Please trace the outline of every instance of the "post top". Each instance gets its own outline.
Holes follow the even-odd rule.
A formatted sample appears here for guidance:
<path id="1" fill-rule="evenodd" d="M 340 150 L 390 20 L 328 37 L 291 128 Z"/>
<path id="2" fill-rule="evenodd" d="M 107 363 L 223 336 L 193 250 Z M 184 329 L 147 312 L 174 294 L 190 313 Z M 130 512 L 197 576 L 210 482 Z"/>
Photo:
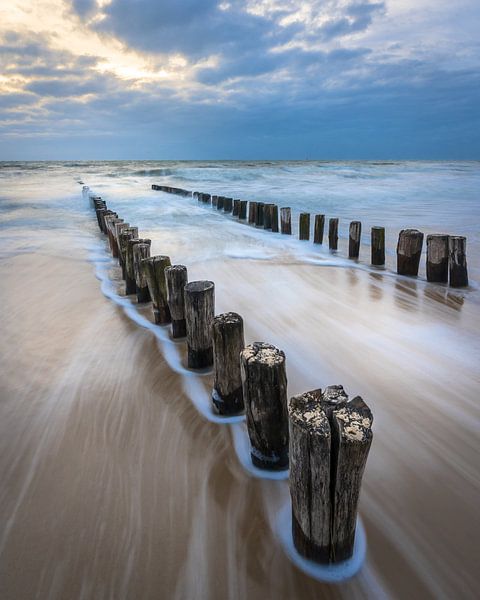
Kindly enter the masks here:
<path id="1" fill-rule="evenodd" d="M 196 293 L 203 292 L 214 288 L 214 282 L 206 280 L 200 280 L 198 281 L 193 281 L 185 285 L 185 292 Z"/>
<path id="2" fill-rule="evenodd" d="M 262 342 L 255 342 L 247 346 L 246 346 L 241 355 L 244 360 L 249 363 L 258 363 L 267 366 L 274 366 L 285 362 L 285 355 L 283 351 L 270 344 Z"/>
<path id="3" fill-rule="evenodd" d="M 348 442 L 352 442 L 370 443 L 372 436 L 372 432 L 371 428 L 373 420 L 373 416 L 369 408 L 359 395 L 341 408 L 333 412 L 333 419 L 340 434 L 341 438 Z"/>
<path id="4" fill-rule="evenodd" d="M 176 264 L 178 265 L 172 265 L 166 268 L 166 271 L 187 271 L 187 267 L 184 265 Z"/>
<path id="5" fill-rule="evenodd" d="M 321 389 L 317 389 L 292 397 L 288 404 L 288 408 L 289 416 L 292 422 L 317 435 L 325 438 L 330 437 L 330 427 L 327 415 L 322 405 L 322 393 Z"/>
<path id="6" fill-rule="evenodd" d="M 224 313 L 214 316 L 214 324 L 230 324 L 243 323 L 243 319 L 238 313 L 231 312 Z"/>

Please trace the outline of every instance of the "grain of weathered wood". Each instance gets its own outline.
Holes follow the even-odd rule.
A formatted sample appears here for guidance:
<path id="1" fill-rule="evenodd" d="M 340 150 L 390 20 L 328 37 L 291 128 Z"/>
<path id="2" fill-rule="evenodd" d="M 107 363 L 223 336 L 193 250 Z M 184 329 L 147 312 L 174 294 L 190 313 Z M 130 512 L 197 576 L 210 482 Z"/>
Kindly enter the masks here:
<path id="1" fill-rule="evenodd" d="M 139 303 L 149 302 L 151 298 L 144 270 L 142 267 L 142 261 L 150 256 L 150 243 L 141 243 L 139 244 L 135 244 L 132 249 L 133 253 L 134 276 L 136 289 L 137 301 Z"/>
<path id="2" fill-rule="evenodd" d="M 417 276 L 418 272 L 422 248 L 424 234 L 416 229 L 406 229 L 400 231 L 397 247 L 397 270 L 398 274 L 412 276 Z"/>
<path id="3" fill-rule="evenodd" d="M 121 264 L 120 238 L 120 234 L 128 228 L 130 227 L 129 223 L 123 222 L 125 221 L 121 221 L 116 223 L 115 222 L 115 227 L 113 235 L 114 235 L 116 246 L 117 251 L 117 255 L 116 256 L 120 264 Z"/>
<path id="4" fill-rule="evenodd" d="M 373 420 L 372 412 L 360 396 L 358 396 L 333 412 L 331 422 L 331 439 L 332 467 L 331 471 L 334 484 L 332 491 L 332 520 L 330 562 L 340 562 L 351 557 L 353 553 L 358 506 L 362 478 L 372 439 L 372 432 L 371 427 Z"/>
<path id="5" fill-rule="evenodd" d="M 329 250 L 338 250 L 338 230 L 339 218 L 329 218 Z"/>
<path id="6" fill-rule="evenodd" d="M 291 207 L 280 207 L 280 213 L 281 233 L 284 234 L 291 235 L 292 232 L 291 227 Z"/>
<path id="7" fill-rule="evenodd" d="M 240 204 L 240 200 L 238 199 L 234 199 L 233 202 L 232 216 L 236 216 L 237 217 L 239 216 Z"/>
<path id="8" fill-rule="evenodd" d="M 246 347 L 241 354 L 241 370 L 244 401 L 246 409 L 248 432 L 251 444 L 251 456 L 253 464 L 262 469 L 279 470 L 288 469 L 288 427 L 287 404 L 287 383 L 284 353 L 270 344 L 257 342 Z"/>
<path id="9" fill-rule="evenodd" d="M 136 294 L 136 282 L 135 277 L 134 256 L 133 249 L 135 245 L 142 243 L 147 243 L 150 245 L 151 241 L 146 239 L 133 238 L 126 241 L 126 258 L 125 263 L 126 267 L 125 271 L 126 277 L 125 276 L 126 288 L 126 295 Z"/>
<path id="10" fill-rule="evenodd" d="M 239 217 L 240 220 L 246 220 L 247 216 L 247 209 L 248 201 L 244 200 L 240 200 Z"/>
<path id="11" fill-rule="evenodd" d="M 299 239 L 307 241 L 310 239 L 310 213 L 300 213 L 299 218 Z"/>
<path id="12" fill-rule="evenodd" d="M 278 205 L 274 204 L 272 205 L 271 214 L 271 218 L 272 224 L 271 228 L 272 232 L 278 232 L 279 230 L 279 218 Z"/>
<path id="13" fill-rule="evenodd" d="M 204 368 L 213 365 L 212 323 L 214 316 L 215 297 L 214 290 L 214 283 L 210 281 L 194 281 L 189 283 L 185 287 L 185 310 L 187 338 L 188 364 L 189 368 Z"/>
<path id="14" fill-rule="evenodd" d="M 272 209 L 274 205 L 270 203 L 266 203 L 264 206 L 264 229 L 267 230 L 271 230 L 272 228 Z"/>
<path id="15" fill-rule="evenodd" d="M 426 263 L 426 274 L 427 280 L 431 282 L 448 283 L 449 271 L 449 236 L 444 234 L 429 234 L 426 239 L 427 254 Z"/>
<path id="16" fill-rule="evenodd" d="M 450 287 L 468 287 L 468 276 L 466 254 L 466 238 L 462 236 L 450 236 L 449 248 L 450 268 L 449 267 L 450 283 Z"/>
<path id="17" fill-rule="evenodd" d="M 383 227 L 373 226 L 371 229 L 371 264 L 375 266 L 383 266 L 385 263 L 385 228 Z"/>
<path id="18" fill-rule="evenodd" d="M 254 224 L 256 219 L 256 205 L 257 203 L 253 201 L 250 201 L 249 204 L 248 223 L 250 224 Z"/>
<path id="19" fill-rule="evenodd" d="M 264 210 L 265 204 L 262 202 L 257 202 L 256 204 L 255 225 L 255 226 L 259 227 L 263 227 L 264 225 Z"/>
<path id="20" fill-rule="evenodd" d="M 165 276 L 167 288 L 167 298 L 168 306 L 170 311 L 172 327 L 172 338 L 181 338 L 186 336 L 185 301 L 185 287 L 188 281 L 187 267 L 183 265 L 174 265 L 165 269 Z"/>
<path id="21" fill-rule="evenodd" d="M 231 312 L 218 315 L 213 320 L 212 332 L 214 361 L 214 385 L 212 393 L 212 401 L 220 415 L 229 415 L 236 414 L 244 410 L 242 382 L 241 378 L 240 355 L 245 346 L 244 339 L 243 318 L 236 313 Z"/>
<path id="22" fill-rule="evenodd" d="M 153 305 L 154 320 L 156 324 L 166 324 L 171 322 L 171 317 L 167 299 L 167 287 L 165 274 L 165 270 L 172 265 L 169 256 L 158 255 L 142 260 L 142 267 L 144 271 Z"/>
<path id="23" fill-rule="evenodd" d="M 121 232 L 119 236 L 119 262 L 122 269 L 122 278 L 126 281 L 126 264 L 127 246 L 128 240 L 138 238 L 138 227 L 128 227 Z"/>
<path id="24" fill-rule="evenodd" d="M 361 236 L 361 231 L 362 227 L 360 221 L 351 221 L 349 227 L 349 258 L 353 258 L 358 259 L 360 250 Z"/>
<path id="25" fill-rule="evenodd" d="M 324 231 L 325 219 L 325 215 L 321 214 L 316 214 L 314 222 L 314 237 L 313 242 L 316 244 L 323 244 Z"/>

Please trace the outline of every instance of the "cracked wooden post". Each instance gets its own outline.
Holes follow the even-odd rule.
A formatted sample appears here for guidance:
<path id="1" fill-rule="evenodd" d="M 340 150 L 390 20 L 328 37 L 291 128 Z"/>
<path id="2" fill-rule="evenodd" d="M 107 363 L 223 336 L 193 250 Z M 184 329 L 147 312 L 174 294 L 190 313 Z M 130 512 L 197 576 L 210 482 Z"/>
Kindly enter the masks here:
<path id="1" fill-rule="evenodd" d="M 167 324 L 171 322 L 171 317 L 167 299 L 167 288 L 165 270 L 172 265 L 169 256 L 159 255 L 151 257 L 147 258 L 142 261 L 142 267 L 144 271 L 153 305 L 153 309 L 154 319 L 156 324 Z"/>
<path id="2" fill-rule="evenodd" d="M 215 295 L 214 294 L 214 283 L 211 281 L 196 281 L 188 283 L 185 287 L 185 310 L 187 335 L 188 367 L 198 369 L 210 367 L 213 363 L 212 323 L 214 316 Z"/>
<path id="3" fill-rule="evenodd" d="M 172 338 L 182 338 L 186 336 L 185 304 L 184 295 L 185 287 L 188 281 L 187 270 L 186 266 L 182 265 L 174 265 L 165 269 L 165 275 L 167 290 L 167 298 L 168 306 L 170 311 L 172 328 Z"/>
<path id="4" fill-rule="evenodd" d="M 249 208 L 248 223 L 250 224 L 254 224 L 256 219 L 256 206 L 257 202 L 251 201 L 249 203 Z"/>
<path id="5" fill-rule="evenodd" d="M 400 230 L 397 247 L 397 273 L 401 275 L 417 276 L 418 272 L 424 236 L 423 233 L 415 229 Z"/>
<path id="6" fill-rule="evenodd" d="M 299 553 L 307 558 L 323 564 L 342 562 L 353 555 L 355 531 L 361 482 L 372 439 L 371 427 L 373 419 L 371 411 L 361 398 L 357 397 L 350 401 L 341 386 L 329 386 L 323 391 L 318 389 L 291 398 L 289 405 L 290 447 L 290 490 L 292 501 L 292 533 L 295 546 Z"/>
<path id="7" fill-rule="evenodd" d="M 318 244 L 323 244 L 324 231 L 325 219 L 325 215 L 317 214 L 315 215 L 314 228 L 314 236 L 313 243 Z"/>
<path id="8" fill-rule="evenodd" d="M 448 283 L 449 269 L 449 236 L 444 234 L 428 234 L 426 240 L 427 253 L 426 262 L 426 273 L 427 281 L 431 282 Z"/>
<path id="9" fill-rule="evenodd" d="M 362 478 L 372 440 L 372 432 L 371 427 L 373 420 L 371 411 L 361 397 L 357 396 L 342 407 L 333 411 L 331 422 L 332 446 L 332 471 L 336 477 L 332 487 L 333 504 L 330 559 L 334 563 L 343 561 L 350 558 L 353 554 L 358 506 Z"/>
<path id="10" fill-rule="evenodd" d="M 361 231 L 362 227 L 360 221 L 352 221 L 349 226 L 349 258 L 353 258 L 358 259 L 359 257 L 361 238 Z"/>
<path id="11" fill-rule="evenodd" d="M 291 207 L 281 207 L 280 211 L 281 233 L 284 234 L 291 235 Z"/>
<path id="12" fill-rule="evenodd" d="M 125 263 L 126 267 L 125 271 L 126 275 L 125 279 L 126 285 L 126 295 L 136 294 L 136 282 L 135 277 L 134 256 L 133 249 L 136 244 L 145 243 L 150 244 L 150 240 L 137 238 L 133 238 L 128 240 L 127 239 L 126 250 L 126 261 Z"/>
<path id="13" fill-rule="evenodd" d="M 259 227 L 263 227 L 264 225 L 264 212 L 265 204 L 262 202 L 257 202 L 256 204 L 255 225 L 255 226 Z"/>
<path id="14" fill-rule="evenodd" d="M 115 222 L 113 236 L 114 236 L 117 250 L 117 258 L 120 265 L 121 265 L 121 259 L 120 238 L 120 234 L 128 228 L 130 227 L 129 223 L 123 221 Z"/>
<path id="15" fill-rule="evenodd" d="M 300 213 L 299 218 L 299 240 L 304 240 L 308 241 L 310 238 L 310 213 Z"/>
<path id="16" fill-rule="evenodd" d="M 450 236 L 449 249 L 450 266 L 449 270 L 450 278 L 450 287 L 468 287 L 468 277 L 466 255 L 466 237 L 460 236 Z"/>
<path id="17" fill-rule="evenodd" d="M 241 316 L 233 312 L 229 312 L 214 317 L 212 329 L 214 362 L 214 385 L 212 393 L 212 401 L 220 415 L 229 415 L 241 413 L 244 408 L 240 361 L 240 354 L 245 347 L 244 339 L 243 320 Z"/>
<path id="18" fill-rule="evenodd" d="M 244 200 L 240 200 L 240 203 L 239 212 L 238 216 L 240 220 L 246 220 L 247 216 L 247 209 L 248 201 Z"/>
<path id="19" fill-rule="evenodd" d="M 134 274 L 136 287 L 137 303 L 144 303 L 149 302 L 151 298 L 145 273 L 144 269 L 142 267 L 142 261 L 150 256 L 150 243 L 144 243 L 137 244 L 133 246 L 133 254 Z"/>
<path id="20" fill-rule="evenodd" d="M 238 199 L 234 199 L 233 201 L 233 205 L 232 216 L 236 216 L 237 217 L 239 216 L 240 204 L 240 200 Z"/>
<path id="21" fill-rule="evenodd" d="M 246 347 L 241 354 L 241 371 L 244 401 L 246 409 L 248 432 L 251 444 L 251 456 L 252 462 L 257 468 L 273 470 L 283 470 L 288 468 L 288 428 L 287 405 L 287 383 L 284 353 L 271 344 L 256 342 Z"/>
<path id="22" fill-rule="evenodd" d="M 138 239 L 138 227 L 128 227 L 123 230 L 120 234 L 119 239 L 119 259 L 120 265 L 122 269 L 122 277 L 125 281 L 127 276 L 126 268 L 126 264 L 127 250 L 128 240 L 134 239 Z"/>
<path id="23" fill-rule="evenodd" d="M 115 225 L 118 223 L 123 223 L 123 219 L 113 216 L 109 215 L 106 220 L 107 233 L 111 252 L 113 258 L 118 258 L 118 248 L 116 239 L 115 234 Z"/>
<path id="24" fill-rule="evenodd" d="M 371 229 L 371 264 L 375 266 L 383 266 L 385 263 L 385 228 L 383 227 L 373 226 Z"/>
<path id="25" fill-rule="evenodd" d="M 338 250 L 338 228 L 339 218 L 329 218 L 329 250 Z"/>
<path id="26" fill-rule="evenodd" d="M 279 232 L 279 220 L 278 205 L 274 204 L 272 204 L 271 215 L 271 219 L 272 223 L 271 230 L 276 233 Z"/>

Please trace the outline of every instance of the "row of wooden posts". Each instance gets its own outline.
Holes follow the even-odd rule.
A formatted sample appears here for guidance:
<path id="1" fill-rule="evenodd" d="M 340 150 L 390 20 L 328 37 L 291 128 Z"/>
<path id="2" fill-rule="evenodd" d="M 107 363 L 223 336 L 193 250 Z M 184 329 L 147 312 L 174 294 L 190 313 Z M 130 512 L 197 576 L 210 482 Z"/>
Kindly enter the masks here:
<path id="1" fill-rule="evenodd" d="M 341 385 L 310 391 L 287 400 L 285 353 L 269 343 L 257 342 L 245 346 L 243 320 L 237 313 L 229 312 L 215 316 L 215 287 L 212 281 L 188 281 L 187 268 L 182 265 L 172 265 L 169 256 L 150 256 L 150 240 L 139 237 L 138 229 L 121 219 L 100 197 L 90 194 L 87 186 L 83 192 L 89 195 L 95 209 L 99 228 L 108 238 L 112 255 L 118 258 L 126 284 L 126 294 L 136 294 L 138 303 L 152 301 L 155 324 L 171 326 L 171 337 L 178 339 L 186 336 L 188 367 L 194 369 L 213 367 L 214 377 L 212 396 L 212 404 L 221 416 L 245 413 L 253 463 L 258 469 L 283 470 L 290 468 L 289 481 L 292 504 L 292 534 L 295 546 L 304 557 L 325 564 L 340 563 L 353 555 L 358 503 L 362 478 L 372 439 L 372 412 L 359 395 L 350 400 Z"/>
<path id="2" fill-rule="evenodd" d="M 291 207 L 283 207 L 279 209 L 277 205 L 243 200 L 154 184 L 152 189 L 184 196 L 191 196 L 226 213 L 231 213 L 238 218 L 263 229 L 279 233 L 279 213 L 280 215 L 280 233 L 292 235 Z M 428 282 L 449 283 L 451 287 L 468 287 L 468 278 L 466 258 L 466 238 L 462 236 L 454 236 L 443 234 L 427 234 L 426 274 Z M 400 275 L 417 276 L 421 257 L 424 235 L 421 231 L 414 229 L 405 229 L 400 231 L 397 246 L 397 271 Z M 385 227 L 373 226 L 371 230 L 371 265 L 379 267 L 385 266 Z M 360 221 L 352 221 L 349 226 L 349 259 L 359 259 L 362 225 Z M 324 244 L 325 214 L 315 214 L 314 219 L 313 244 Z M 334 251 L 338 250 L 338 218 L 330 218 L 328 222 L 328 239 L 329 249 Z M 310 240 L 311 220 L 310 213 L 299 213 L 299 240 Z"/>

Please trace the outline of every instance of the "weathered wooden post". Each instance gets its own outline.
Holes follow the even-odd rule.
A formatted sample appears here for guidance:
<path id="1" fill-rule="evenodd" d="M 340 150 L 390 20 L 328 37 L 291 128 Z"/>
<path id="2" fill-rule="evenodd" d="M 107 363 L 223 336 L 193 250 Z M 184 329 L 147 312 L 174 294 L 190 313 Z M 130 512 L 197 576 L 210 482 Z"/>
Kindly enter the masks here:
<path id="1" fill-rule="evenodd" d="M 135 294 L 136 292 L 136 281 L 135 277 L 134 256 L 133 249 L 135 245 L 142 243 L 146 243 L 150 245 L 151 241 L 147 239 L 139 238 L 133 238 L 127 240 L 126 247 L 126 262 L 125 260 L 126 270 L 125 268 L 126 275 L 125 279 L 126 285 L 126 295 Z"/>
<path id="2" fill-rule="evenodd" d="M 291 235 L 291 207 L 280 207 L 280 211 L 281 233 L 284 234 Z"/>
<path id="3" fill-rule="evenodd" d="M 231 415 L 241 412 L 244 408 L 240 361 L 240 355 L 245 345 L 244 341 L 243 320 L 241 316 L 233 312 L 229 312 L 214 317 L 212 329 L 214 362 L 214 385 L 212 393 L 212 401 L 220 415 Z"/>
<path id="4" fill-rule="evenodd" d="M 271 230 L 272 228 L 272 212 L 273 204 L 268 203 L 264 205 L 264 229 L 267 230 Z"/>
<path id="5" fill-rule="evenodd" d="M 239 213 L 238 215 L 240 220 L 246 220 L 247 216 L 247 209 L 248 201 L 244 200 L 240 200 L 240 204 Z"/>
<path id="6" fill-rule="evenodd" d="M 211 366 L 213 362 L 212 323 L 214 316 L 214 307 L 215 303 L 214 288 L 214 283 L 210 281 L 196 281 L 188 283 L 185 287 L 185 309 L 187 336 L 188 362 L 188 368 L 203 368 Z"/>
<path id="7" fill-rule="evenodd" d="M 233 199 L 228 197 L 225 197 L 224 200 L 224 212 L 228 213 L 232 212 L 233 203 Z"/>
<path id="8" fill-rule="evenodd" d="M 417 276 L 421 254 L 424 234 L 416 229 L 406 229 L 400 231 L 397 247 L 397 273 L 401 275 Z"/>
<path id="9" fill-rule="evenodd" d="M 329 250 L 338 250 L 338 228 L 339 218 L 329 218 Z"/>
<path id="10" fill-rule="evenodd" d="M 130 227 L 129 223 L 122 221 L 120 221 L 116 223 L 115 222 L 113 235 L 115 239 L 116 246 L 117 252 L 117 257 L 120 265 L 121 261 L 120 238 L 120 234 L 128 228 Z"/>
<path id="11" fill-rule="evenodd" d="M 254 224 L 256 219 L 256 205 L 257 203 L 253 201 L 249 201 L 249 205 L 248 224 Z"/>
<path id="12" fill-rule="evenodd" d="M 263 227 L 264 225 L 264 210 L 265 204 L 262 202 L 257 202 L 256 205 L 255 226 L 259 227 Z"/>
<path id="13" fill-rule="evenodd" d="M 170 323 L 171 317 L 167 299 L 167 288 L 165 270 L 172 265 L 169 256 L 158 255 L 143 260 L 142 264 L 153 305 L 154 320 L 156 324 L 165 324 Z"/>
<path id="14" fill-rule="evenodd" d="M 300 213 L 299 220 L 299 240 L 309 240 L 310 236 L 310 213 Z"/>
<path id="15" fill-rule="evenodd" d="M 119 248 L 120 252 L 119 255 L 119 259 L 120 265 L 122 269 L 122 278 L 126 281 L 126 264 L 127 250 L 128 240 L 134 239 L 138 239 L 138 227 L 128 227 L 123 230 L 120 234 L 119 239 Z"/>
<path id="16" fill-rule="evenodd" d="M 450 236 L 449 248 L 450 260 L 450 287 L 468 287 L 468 277 L 466 255 L 466 237 L 460 236 Z"/>
<path id="17" fill-rule="evenodd" d="M 362 478 L 372 439 L 372 432 L 371 427 L 373 420 L 371 411 L 361 397 L 357 396 L 343 407 L 334 411 L 331 419 L 332 441 L 332 461 L 335 471 L 335 480 L 332 489 L 333 504 L 330 558 L 331 562 L 340 562 L 351 557 L 353 553 L 358 506 Z"/>
<path id="18" fill-rule="evenodd" d="M 141 243 L 133 245 L 133 253 L 134 275 L 136 288 L 137 302 L 142 303 L 149 302 L 151 298 L 144 270 L 142 267 L 142 261 L 150 256 L 150 243 Z"/>
<path id="19" fill-rule="evenodd" d="M 172 329 L 172 338 L 181 338 L 186 336 L 185 301 L 185 287 L 188 281 L 187 274 L 187 268 L 183 265 L 175 265 L 165 269 L 165 276 L 167 288 L 167 299 L 171 317 Z"/>
<path id="20" fill-rule="evenodd" d="M 112 253 L 112 257 L 118 258 L 118 249 L 117 242 L 115 234 L 115 227 L 117 223 L 123 223 L 123 219 L 116 217 L 109 216 L 106 222 L 107 226 L 107 230 L 110 248 Z"/>
<path id="21" fill-rule="evenodd" d="M 325 215 L 317 214 L 315 215 L 314 228 L 314 238 L 313 242 L 316 244 L 323 244 L 324 229 L 325 219 Z"/>
<path id="22" fill-rule="evenodd" d="M 246 347 L 241 354 L 241 370 L 244 402 L 246 408 L 248 432 L 251 444 L 251 456 L 253 464 L 259 468 L 274 470 L 288 469 L 288 428 L 287 405 L 287 383 L 284 353 L 271 344 L 256 342 Z"/>
<path id="23" fill-rule="evenodd" d="M 341 386 L 331 386 L 323 390 L 314 390 L 291 398 L 289 405 L 290 441 L 290 489 L 292 501 L 292 531 L 295 548 L 305 557 L 324 564 L 341 562 L 351 557 L 353 553 L 358 504 L 362 477 L 372 439 L 371 427 L 373 419 L 371 411 L 359 396 L 350 401 Z"/>
<path id="24" fill-rule="evenodd" d="M 349 228 L 349 258 L 357 258 L 359 257 L 361 238 L 361 221 L 351 221 Z"/>
<path id="25" fill-rule="evenodd" d="M 216 204 L 217 210 L 223 210 L 224 208 L 224 202 L 225 198 L 222 196 L 218 196 L 217 199 L 217 206 Z"/>
<path id="26" fill-rule="evenodd" d="M 426 240 L 427 251 L 426 264 L 426 273 L 427 281 L 431 282 L 448 283 L 449 267 L 449 236 L 442 234 L 428 234 Z"/>
<path id="27" fill-rule="evenodd" d="M 272 204 L 271 213 L 271 221 L 272 223 L 271 228 L 272 232 L 278 232 L 279 230 L 279 218 L 278 207 L 276 204 Z"/>
<path id="28" fill-rule="evenodd" d="M 233 201 L 233 205 L 232 216 L 239 216 L 240 204 L 240 200 L 238 199 L 234 199 Z"/>
<path id="29" fill-rule="evenodd" d="M 383 266 L 385 263 L 385 228 L 383 227 L 373 226 L 371 229 L 371 264 L 375 266 Z"/>
<path id="30" fill-rule="evenodd" d="M 217 195 L 212 195 L 212 206 L 216 208 L 217 207 L 218 197 Z"/>

